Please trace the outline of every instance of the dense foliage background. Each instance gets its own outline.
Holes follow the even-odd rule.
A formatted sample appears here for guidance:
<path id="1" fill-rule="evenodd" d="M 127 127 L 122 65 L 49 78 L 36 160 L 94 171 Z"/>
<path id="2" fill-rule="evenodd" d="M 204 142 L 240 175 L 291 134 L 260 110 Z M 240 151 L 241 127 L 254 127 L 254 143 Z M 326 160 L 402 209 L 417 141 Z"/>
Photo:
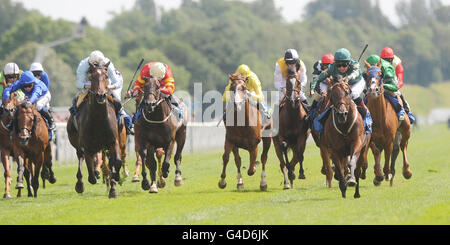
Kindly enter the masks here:
<path id="1" fill-rule="evenodd" d="M 51 78 L 52 104 L 56 106 L 70 105 L 72 96 L 76 93 L 75 80 L 75 71 L 80 60 L 88 56 L 91 51 L 97 49 L 102 50 L 122 73 L 127 87 L 141 57 L 146 61 L 159 60 L 167 63 L 173 67 L 177 90 L 187 90 L 192 93 L 194 82 L 202 82 L 204 90 L 214 89 L 222 92 L 227 83 L 227 74 L 233 72 L 240 63 L 248 64 L 262 80 L 264 90 L 273 90 L 273 72 L 276 60 L 283 55 L 286 48 L 296 48 L 307 67 L 310 81 L 313 63 L 325 53 L 333 53 L 340 47 L 348 48 L 356 60 L 365 44 L 370 44 L 363 58 L 373 53 L 379 54 L 383 46 L 390 46 L 403 61 L 406 83 L 424 86 L 450 79 L 450 6 L 445 6 L 438 0 L 412 0 L 399 3 L 396 8 L 402 24 L 396 28 L 382 13 L 380 5 L 369 0 L 317 0 L 307 5 L 304 20 L 291 23 L 286 22 L 272 0 L 256 0 L 250 3 L 220 0 L 184 0 L 178 9 L 162 12 L 158 18 L 154 0 L 136 0 L 135 5 L 132 9 L 115 14 L 103 30 L 89 26 L 86 37 L 56 47 L 49 52 L 43 64 Z M 9 62 L 16 62 L 24 70 L 28 69 L 40 44 L 50 42 L 70 35 L 75 23 L 61 19 L 53 20 L 36 11 L 29 11 L 19 3 L 13 3 L 9 0 L 0 0 L 0 67 Z"/>

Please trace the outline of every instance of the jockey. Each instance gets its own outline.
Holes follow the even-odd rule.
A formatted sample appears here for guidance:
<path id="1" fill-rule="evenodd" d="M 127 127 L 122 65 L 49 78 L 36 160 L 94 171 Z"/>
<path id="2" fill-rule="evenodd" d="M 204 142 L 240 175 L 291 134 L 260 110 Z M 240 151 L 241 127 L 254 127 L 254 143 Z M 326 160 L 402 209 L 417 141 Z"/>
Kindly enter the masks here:
<path id="1" fill-rule="evenodd" d="M 15 91 L 21 90 L 32 104 L 36 103 L 36 109 L 48 123 L 49 131 L 53 131 L 55 127 L 54 121 L 52 116 L 49 111 L 50 107 L 51 94 L 46 85 L 40 80 L 34 77 L 33 73 L 30 71 L 24 71 L 19 80 L 15 82 L 10 86 L 6 88 L 3 92 L 3 97 L 5 100 L 9 98 L 12 92 L 17 92 Z M 9 127 L 11 131 L 12 134 L 12 127 Z"/>
<path id="2" fill-rule="evenodd" d="M 398 76 L 396 76 L 395 70 L 393 66 L 389 62 L 382 59 L 377 55 L 374 54 L 369 56 L 365 61 L 372 66 L 378 66 L 381 70 L 382 74 L 383 86 L 388 92 L 386 98 L 393 104 L 394 108 L 397 113 L 399 121 L 404 120 L 404 116 L 405 112 L 404 108 L 399 104 L 397 97 L 400 97 L 399 90 L 399 85 Z M 412 124 L 415 120 L 414 116 L 409 112 L 407 112 Z"/>
<path id="3" fill-rule="evenodd" d="M 349 50 L 343 48 L 336 50 L 334 57 L 335 62 L 329 65 L 328 69 L 322 72 L 317 80 L 316 89 L 315 87 L 316 92 L 320 87 L 320 91 L 325 91 L 329 88 L 326 84 L 322 85 L 326 78 L 332 76 L 333 78 L 340 79 L 341 78 L 350 85 L 351 89 L 351 96 L 364 120 L 367 132 L 370 132 L 370 128 L 371 120 L 370 114 L 361 97 L 361 95 L 365 87 L 365 82 L 363 78 L 359 62 L 353 59 Z"/>
<path id="4" fill-rule="evenodd" d="M 30 71 L 32 72 L 34 76 L 40 80 L 45 84 L 48 89 L 49 87 L 49 82 L 50 82 L 49 78 L 47 74 L 44 70 L 42 64 L 40 63 L 34 62 L 36 63 L 32 63 L 30 67 Z"/>
<path id="5" fill-rule="evenodd" d="M 127 91 L 125 98 L 140 96 L 143 90 L 145 82 L 144 77 L 156 78 L 160 83 L 161 88 L 160 89 L 162 96 L 167 99 L 172 108 L 178 110 L 178 117 L 182 119 L 182 110 L 179 106 L 178 98 L 174 95 L 173 95 L 175 87 L 175 82 L 172 71 L 169 65 L 154 61 L 146 64 L 142 69 L 138 78 L 135 82 L 135 85 L 132 91 L 131 90 Z M 136 119 L 139 116 L 137 111 Z"/>
<path id="6" fill-rule="evenodd" d="M 402 100 L 405 110 L 412 121 L 411 122 L 412 124 L 415 120 L 414 117 L 411 112 L 409 104 L 403 96 L 400 91 L 404 84 L 404 70 L 401 59 L 397 56 L 395 55 L 393 50 L 389 47 L 384 47 L 380 54 L 380 57 L 384 60 L 388 62 L 394 67 L 396 76 L 398 81 L 398 88 L 397 93 L 400 97 Z"/>
<path id="7" fill-rule="evenodd" d="M 237 69 L 235 73 L 239 73 L 244 79 L 246 81 L 247 93 L 252 100 L 256 102 L 257 106 L 265 117 L 269 119 L 270 117 L 267 107 L 268 107 L 264 102 L 264 96 L 262 92 L 261 82 L 256 74 L 252 71 L 250 69 L 247 65 L 241 64 Z M 223 102 L 228 102 L 230 99 L 230 87 L 233 81 L 229 81 L 229 82 L 225 89 L 223 96 L 222 95 Z"/>
<path id="8" fill-rule="evenodd" d="M 7 63 L 4 67 L 4 68 L 0 74 L 0 115 L 2 114 L 3 110 L 3 98 L 2 100 L 3 91 L 13 83 L 19 79 L 23 71 L 19 69 L 18 65 L 15 63 Z M 24 94 L 20 90 L 15 94 L 17 94 L 19 98 L 24 98 Z"/>
<path id="9" fill-rule="evenodd" d="M 105 57 L 101 51 L 95 49 L 91 54 L 80 62 L 77 71 L 77 87 L 83 90 L 78 93 L 75 99 L 74 104 L 70 110 L 73 115 L 77 108 L 81 103 L 87 94 L 91 86 L 91 83 L 88 78 L 87 74 L 89 67 L 89 62 L 94 64 L 98 64 L 102 63 L 105 64 L 110 63 L 107 69 L 108 75 L 108 88 L 111 92 L 114 101 L 113 104 L 116 109 L 116 113 L 120 116 L 124 118 L 127 134 L 134 134 L 133 130 L 133 126 L 131 117 L 126 113 L 121 104 L 121 93 L 123 85 L 123 78 L 121 74 L 115 67 L 113 63 L 109 59 Z"/>
<path id="10" fill-rule="evenodd" d="M 317 61 L 313 66 L 314 70 L 312 75 L 313 79 L 313 80 L 310 85 L 310 90 L 309 97 L 313 96 L 316 92 L 318 93 L 315 97 L 312 104 L 310 114 L 312 115 L 308 115 L 308 118 L 313 118 L 311 117 L 315 112 L 316 107 L 319 100 L 322 96 L 324 92 L 326 93 L 326 87 L 327 85 L 322 82 L 322 83 L 317 86 L 316 85 L 320 74 L 328 68 L 330 64 L 334 63 L 334 55 L 330 53 L 328 53 L 323 55 L 321 60 Z M 321 88 L 325 89 L 325 91 L 320 91 L 320 87 Z"/>
<path id="11" fill-rule="evenodd" d="M 301 88 L 300 96 L 302 104 L 308 113 L 309 107 L 306 96 L 303 91 L 307 83 L 306 67 L 303 61 L 299 59 L 299 55 L 295 49 L 287 49 L 285 52 L 284 59 L 283 57 L 277 60 L 274 73 L 274 86 L 278 89 L 279 93 L 279 103 L 282 100 L 286 91 L 286 81 L 287 77 L 288 67 L 294 66 L 300 81 L 302 90 Z"/>

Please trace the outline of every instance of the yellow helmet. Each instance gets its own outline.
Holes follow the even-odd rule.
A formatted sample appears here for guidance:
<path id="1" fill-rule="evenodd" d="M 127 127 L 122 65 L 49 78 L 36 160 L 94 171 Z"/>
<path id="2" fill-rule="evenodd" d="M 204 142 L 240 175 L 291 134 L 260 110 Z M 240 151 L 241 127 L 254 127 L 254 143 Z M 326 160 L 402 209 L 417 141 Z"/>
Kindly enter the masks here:
<path id="1" fill-rule="evenodd" d="M 242 64 L 237 68 L 236 73 L 238 73 L 242 75 L 249 76 L 251 72 L 250 68 L 246 65 L 244 64 Z"/>

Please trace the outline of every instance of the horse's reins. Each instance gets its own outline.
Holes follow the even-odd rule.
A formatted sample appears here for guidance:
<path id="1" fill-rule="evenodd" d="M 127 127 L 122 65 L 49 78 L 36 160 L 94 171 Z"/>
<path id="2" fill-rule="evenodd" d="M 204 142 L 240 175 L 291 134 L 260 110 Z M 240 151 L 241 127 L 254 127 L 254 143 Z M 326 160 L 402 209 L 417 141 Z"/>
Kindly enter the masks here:
<path id="1" fill-rule="evenodd" d="M 156 121 L 148 119 L 145 115 L 146 114 L 144 110 L 143 109 L 142 115 L 143 113 L 144 120 L 150 123 L 156 123 L 160 124 L 165 122 L 169 119 L 172 114 L 173 110 L 173 107 L 167 117 L 160 121 Z M 155 105 L 155 107 L 157 106 L 164 101 L 164 99 L 160 99 Z"/>
<path id="2" fill-rule="evenodd" d="M 332 115 L 333 125 L 338 132 L 339 133 L 345 137 L 348 136 L 348 135 L 353 127 L 358 117 L 358 113 L 359 114 L 356 110 L 356 116 L 355 116 L 353 121 L 347 131 L 345 135 L 341 130 L 339 130 L 336 124 L 334 115 L 335 113 L 334 114 L 334 110 L 332 113 Z M 333 110 L 336 108 L 332 105 L 331 107 L 334 107 Z"/>

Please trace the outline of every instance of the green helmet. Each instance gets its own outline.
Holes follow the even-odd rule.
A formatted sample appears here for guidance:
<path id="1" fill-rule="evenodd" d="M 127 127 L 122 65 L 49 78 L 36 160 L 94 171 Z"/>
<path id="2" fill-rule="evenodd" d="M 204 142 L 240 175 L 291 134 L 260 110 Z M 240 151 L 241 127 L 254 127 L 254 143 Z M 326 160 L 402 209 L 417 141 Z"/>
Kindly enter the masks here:
<path id="1" fill-rule="evenodd" d="M 351 59 L 351 55 L 350 51 L 344 48 L 339 48 L 335 53 L 334 58 L 335 56 L 335 61 L 350 61 Z"/>
<path id="2" fill-rule="evenodd" d="M 378 55 L 374 54 L 370 55 L 366 60 L 371 66 L 373 66 L 379 63 L 380 61 L 380 57 Z"/>

